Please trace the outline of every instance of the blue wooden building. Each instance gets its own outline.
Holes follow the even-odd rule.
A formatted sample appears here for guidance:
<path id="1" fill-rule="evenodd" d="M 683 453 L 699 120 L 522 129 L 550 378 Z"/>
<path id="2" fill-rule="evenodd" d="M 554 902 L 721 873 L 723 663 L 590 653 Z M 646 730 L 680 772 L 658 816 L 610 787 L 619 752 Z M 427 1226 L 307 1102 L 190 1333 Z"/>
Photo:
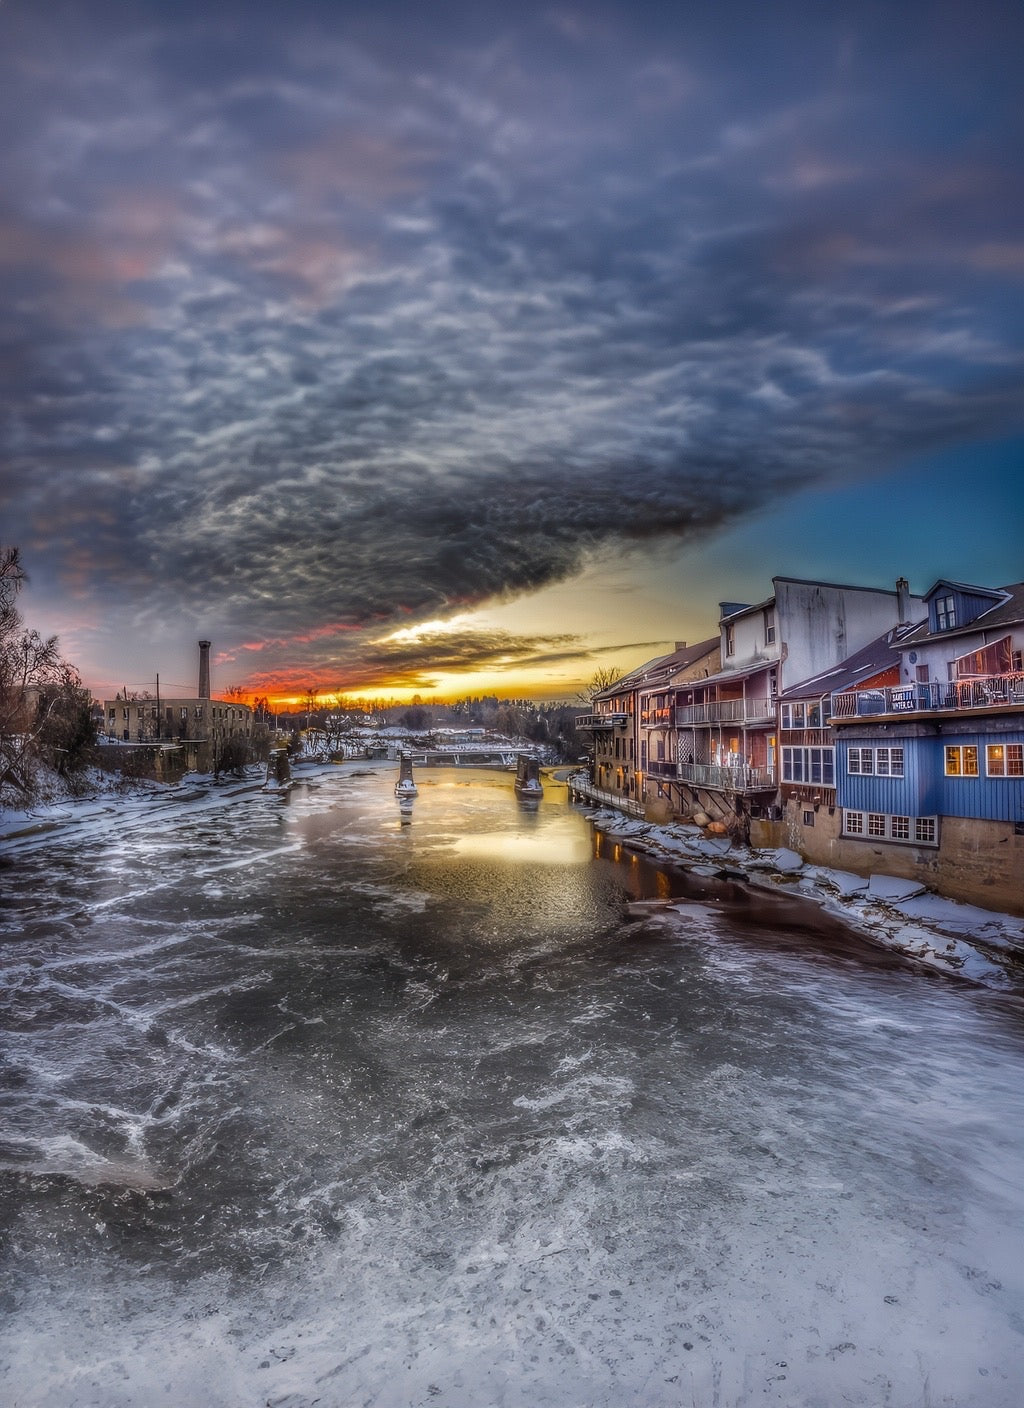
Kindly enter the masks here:
<path id="1" fill-rule="evenodd" d="M 1013 913 L 1024 913 L 1024 583 L 996 589 L 939 580 L 925 596 L 928 618 L 893 644 L 900 661 L 898 683 L 874 689 L 842 690 L 832 695 L 831 722 L 835 735 L 836 803 L 841 824 L 832 859 L 860 872 L 870 869 L 922 878 L 941 892 Z"/>

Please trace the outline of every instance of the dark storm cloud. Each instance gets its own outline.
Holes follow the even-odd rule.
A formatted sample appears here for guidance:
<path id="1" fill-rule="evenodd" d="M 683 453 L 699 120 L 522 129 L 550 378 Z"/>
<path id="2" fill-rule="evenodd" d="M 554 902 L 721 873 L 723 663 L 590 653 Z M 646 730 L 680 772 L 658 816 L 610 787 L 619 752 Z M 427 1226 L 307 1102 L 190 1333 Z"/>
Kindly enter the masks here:
<path id="1" fill-rule="evenodd" d="M 516 594 L 570 575 L 594 547 L 619 539 L 701 536 L 805 483 L 877 473 L 924 447 L 983 434 L 1006 423 L 1023 404 L 1018 304 L 1024 265 L 1015 71 L 1009 59 L 1021 14 L 998 5 L 903 12 L 853 5 L 831 19 L 817 7 L 651 7 L 643 27 L 615 6 L 524 8 L 512 20 L 484 7 L 246 6 L 70 5 L 63 11 L 8 4 L 0 15 L 0 113 L 8 133 L 0 211 L 0 364 L 9 401 L 5 535 L 30 547 L 36 574 L 150 627 L 171 612 L 242 640 L 253 626 L 284 639 L 322 623 L 368 629 Z"/>

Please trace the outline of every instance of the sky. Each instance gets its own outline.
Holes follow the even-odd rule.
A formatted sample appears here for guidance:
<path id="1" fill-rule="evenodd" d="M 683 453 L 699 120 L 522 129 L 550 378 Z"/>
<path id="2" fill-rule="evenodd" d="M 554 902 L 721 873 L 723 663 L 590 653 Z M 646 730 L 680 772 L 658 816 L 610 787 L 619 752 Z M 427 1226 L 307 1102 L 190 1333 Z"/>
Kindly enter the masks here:
<path id="1" fill-rule="evenodd" d="M 719 600 L 761 601 L 775 574 L 888 587 L 902 574 L 920 594 L 940 576 L 992 585 L 1024 579 L 1024 131 L 1019 76 L 1024 10 L 1018 3 L 641 3 L 395 4 L 2 0 L 0 21 L 0 540 L 19 545 L 30 579 L 22 614 L 60 641 L 94 692 L 196 685 L 198 638 L 212 639 L 215 693 L 235 684 L 280 699 L 305 693 L 569 697 L 600 668 L 622 667 L 717 633 Z"/>

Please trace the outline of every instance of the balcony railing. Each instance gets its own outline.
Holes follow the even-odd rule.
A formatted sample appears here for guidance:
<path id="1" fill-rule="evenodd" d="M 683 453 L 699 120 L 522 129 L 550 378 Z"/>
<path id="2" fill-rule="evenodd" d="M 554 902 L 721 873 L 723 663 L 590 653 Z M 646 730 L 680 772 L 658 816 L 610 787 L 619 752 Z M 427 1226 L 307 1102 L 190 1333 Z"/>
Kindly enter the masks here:
<path id="1" fill-rule="evenodd" d="M 575 725 L 577 729 L 609 729 L 624 726 L 628 717 L 626 713 L 592 713 L 575 717 Z"/>
<path id="2" fill-rule="evenodd" d="M 939 711 L 973 711 L 990 708 L 1009 708 L 1024 709 L 1024 674 L 1016 673 L 942 682 L 914 683 L 906 685 L 837 693 L 832 696 L 831 718 L 839 720 L 886 714 L 910 714 Z"/>
<path id="3" fill-rule="evenodd" d="M 678 774 L 678 763 L 674 760 L 650 760 L 647 764 L 646 771 L 649 775 L 657 777 L 670 777 L 675 778 Z"/>
<path id="4" fill-rule="evenodd" d="M 669 707 L 660 707 L 641 711 L 640 720 L 642 725 L 649 728 L 671 727 L 673 720 L 673 709 Z"/>
<path id="5" fill-rule="evenodd" d="M 572 774 L 567 780 L 569 790 L 574 799 L 582 798 L 603 805 L 610 806 L 635 818 L 644 818 L 644 805 L 640 801 L 596 787 L 584 773 Z"/>
<path id="6" fill-rule="evenodd" d="M 677 707 L 676 712 L 676 725 L 731 723 L 746 724 L 760 722 L 774 722 L 777 710 L 776 700 L 768 698 L 748 698 Z"/>
<path id="7" fill-rule="evenodd" d="M 682 763 L 678 765 L 677 777 L 689 784 L 727 792 L 745 792 L 773 790 L 776 785 L 775 770 L 742 764 L 728 766 L 690 763 Z"/>

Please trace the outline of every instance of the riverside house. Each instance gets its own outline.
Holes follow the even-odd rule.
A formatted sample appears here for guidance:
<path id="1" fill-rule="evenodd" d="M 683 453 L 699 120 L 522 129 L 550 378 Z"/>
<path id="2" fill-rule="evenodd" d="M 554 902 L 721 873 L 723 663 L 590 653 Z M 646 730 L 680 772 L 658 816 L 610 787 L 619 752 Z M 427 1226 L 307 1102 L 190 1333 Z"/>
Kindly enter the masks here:
<path id="1" fill-rule="evenodd" d="M 725 601 L 720 608 L 721 670 L 681 691 L 677 708 L 679 809 L 695 808 L 747 829 L 751 819 L 778 819 L 779 759 L 779 699 L 792 685 L 833 668 L 890 628 L 909 623 L 916 602 L 902 578 L 892 590 L 775 577 L 772 596 L 754 606 Z"/>
<path id="2" fill-rule="evenodd" d="M 1024 583 L 991 589 L 941 580 L 925 595 L 926 619 L 892 643 L 899 662 L 898 680 L 868 688 L 840 688 L 831 695 L 831 724 L 835 732 L 835 774 L 839 831 L 829 848 L 828 863 L 864 873 L 874 870 L 918 879 L 947 895 L 1018 914 L 1024 911 Z"/>

